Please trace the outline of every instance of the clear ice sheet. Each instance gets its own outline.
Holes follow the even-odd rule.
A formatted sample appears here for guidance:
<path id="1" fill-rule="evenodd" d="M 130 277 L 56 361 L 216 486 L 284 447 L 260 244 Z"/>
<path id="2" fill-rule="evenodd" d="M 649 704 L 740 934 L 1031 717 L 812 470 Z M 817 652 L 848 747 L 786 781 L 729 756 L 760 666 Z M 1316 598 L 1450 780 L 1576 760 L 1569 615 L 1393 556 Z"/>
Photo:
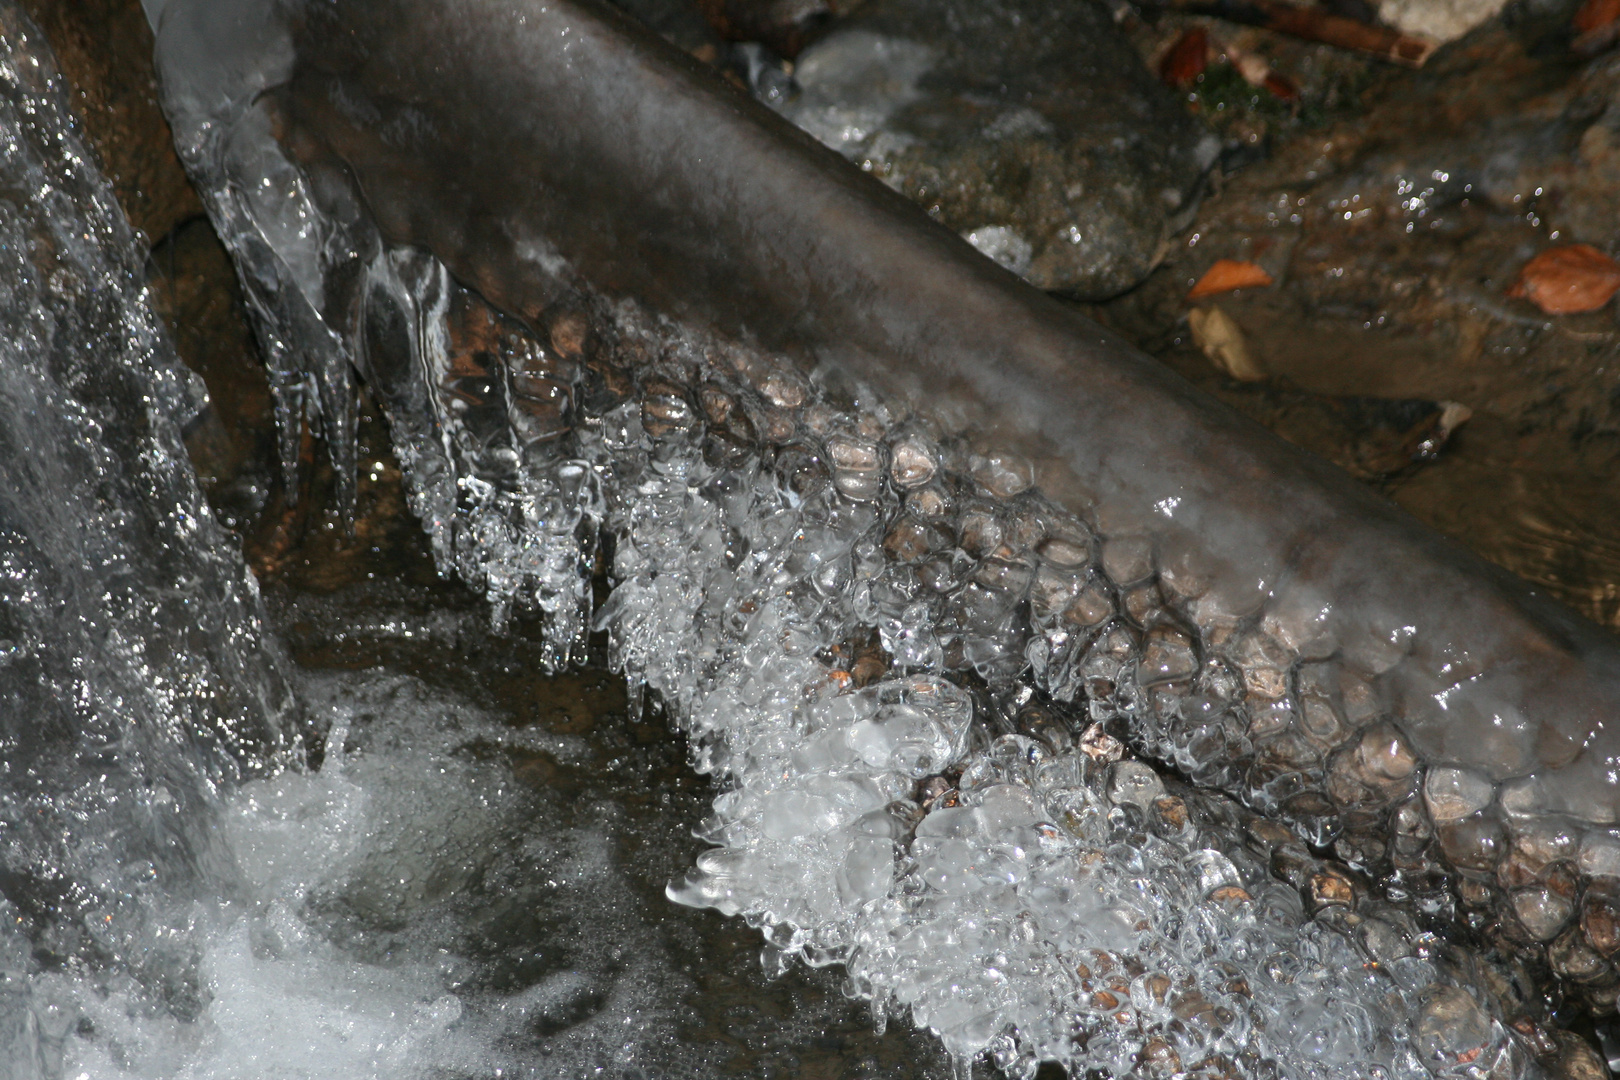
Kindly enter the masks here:
<path id="1" fill-rule="evenodd" d="M 764 932 L 766 967 L 845 965 L 849 994 L 936 1032 L 960 1066 L 985 1057 L 1014 1077 L 1054 1060 L 1076 1072 L 1323 1077 L 1527 1076 L 1538 1072 L 1524 1041 L 1510 1031 L 1491 974 L 1398 909 L 1361 896 L 1298 843 L 1222 799 L 1181 788 L 1122 752 L 1105 725 L 1201 776 L 1210 746 L 1241 737 L 1221 725 L 1233 698 L 1289 711 L 1287 658 L 1274 667 L 1259 633 L 1241 670 L 1202 657 L 1159 608 L 1150 553 L 1110 540 L 1033 490 L 1028 462 L 974 449 L 849 383 L 590 295 L 466 359 L 451 342 L 459 288 L 428 254 L 386 246 L 352 191 L 320 189 L 268 136 L 273 99 L 201 94 L 232 55 L 199 48 L 187 5 L 177 0 L 160 26 L 160 60 L 177 141 L 243 279 L 280 385 L 322 388 L 299 399 L 320 412 L 335 464 L 352 468 L 350 370 L 361 372 L 391 422 L 412 498 L 441 570 L 487 592 L 499 622 L 512 607 L 544 613 L 553 665 L 579 655 L 589 625 L 609 634 L 612 661 L 638 694 L 651 694 L 692 741 L 694 765 L 723 788 L 698 835 L 713 845 L 668 895 L 746 919 Z M 1412 773 L 1409 749 L 1370 730 L 1345 768 L 1348 784 L 1396 782 Z M 877 637 L 885 657 L 880 678 L 859 677 L 851 645 Z M 605 556 L 612 594 L 592 617 L 589 568 Z M 1274 877 L 1279 852 L 1306 868 L 1304 882 Z M 1286 774 L 1260 802 L 1291 795 Z"/>

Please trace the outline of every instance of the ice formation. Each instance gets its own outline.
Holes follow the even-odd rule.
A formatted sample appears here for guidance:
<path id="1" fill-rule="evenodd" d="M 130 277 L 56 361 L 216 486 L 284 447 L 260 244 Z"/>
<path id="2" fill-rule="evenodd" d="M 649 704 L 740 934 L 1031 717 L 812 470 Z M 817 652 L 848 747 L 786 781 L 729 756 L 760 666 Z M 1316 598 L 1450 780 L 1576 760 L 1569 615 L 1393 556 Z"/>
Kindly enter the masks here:
<path id="1" fill-rule="evenodd" d="M 382 404 L 440 567 L 487 591 L 499 617 L 513 606 L 544 613 L 555 664 L 574 656 L 588 628 L 589 570 L 601 552 L 613 590 L 591 624 L 610 634 L 613 663 L 691 736 L 695 765 L 723 787 L 700 834 L 714 845 L 669 896 L 745 918 L 764 931 L 766 964 L 845 965 L 849 993 L 936 1031 L 963 1071 L 980 1056 L 1026 1078 L 1042 1060 L 1114 1074 L 1325 1077 L 1527 1076 L 1560 1052 L 1499 973 L 1370 893 L 1356 872 L 1313 855 L 1293 834 L 1123 755 L 1122 734 L 1199 773 L 1202 743 L 1249 738 L 1232 719 L 1271 715 L 1286 730 L 1297 691 L 1333 746 L 1356 692 L 1246 655 L 1242 667 L 1201 651 L 1160 598 L 1151 552 L 1047 501 L 1023 459 L 975 447 L 828 369 L 806 374 L 784 359 L 582 291 L 524 324 L 487 308 L 427 253 L 386 244 L 351 190 L 291 163 L 274 139 L 273 71 L 222 97 L 206 64 L 230 55 L 175 6 L 161 27 L 168 100 L 181 149 L 240 268 L 278 384 L 321 404 L 335 462 L 347 468 L 350 365 Z M 1388 786 L 1414 772 L 1400 735 L 1372 725 L 1342 768 L 1347 783 Z M 1277 803 L 1294 795 L 1283 772 L 1270 781 Z"/>

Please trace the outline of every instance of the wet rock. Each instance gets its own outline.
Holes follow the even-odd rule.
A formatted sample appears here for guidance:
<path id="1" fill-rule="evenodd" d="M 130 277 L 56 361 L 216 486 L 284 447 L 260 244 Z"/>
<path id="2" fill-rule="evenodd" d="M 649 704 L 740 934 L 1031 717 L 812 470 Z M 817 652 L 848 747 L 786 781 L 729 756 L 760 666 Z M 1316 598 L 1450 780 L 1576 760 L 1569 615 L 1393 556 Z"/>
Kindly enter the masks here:
<path id="1" fill-rule="evenodd" d="M 1085 0 L 1064 6 L 1021 0 L 984 4 L 956 0 L 875 0 L 802 52 L 793 73 L 800 92 L 780 106 L 789 119 L 907 195 L 992 257 L 1038 286 L 1092 298 L 1116 294 L 1141 281 L 1158 261 L 1169 238 L 1191 218 L 1202 176 L 1214 159 L 1219 145 L 1150 74 L 1100 5 Z"/>
<path id="2" fill-rule="evenodd" d="M 89 141 L 95 150 L 131 223 L 154 242 L 184 220 L 201 215 L 202 208 L 174 152 L 171 131 L 159 108 L 152 62 L 153 38 L 139 0 L 22 0 L 21 6 L 39 23 L 57 55 L 59 66 L 73 89 L 72 100 Z"/>
<path id="3" fill-rule="evenodd" d="M 208 385 L 209 406 L 187 432 L 187 448 L 217 512 L 229 527 L 242 528 L 263 506 L 269 483 L 263 464 L 272 459 L 274 436 L 271 395 L 225 250 L 205 220 L 198 219 L 171 232 L 153 252 L 151 282 L 154 307 L 165 322 L 180 358 Z"/>

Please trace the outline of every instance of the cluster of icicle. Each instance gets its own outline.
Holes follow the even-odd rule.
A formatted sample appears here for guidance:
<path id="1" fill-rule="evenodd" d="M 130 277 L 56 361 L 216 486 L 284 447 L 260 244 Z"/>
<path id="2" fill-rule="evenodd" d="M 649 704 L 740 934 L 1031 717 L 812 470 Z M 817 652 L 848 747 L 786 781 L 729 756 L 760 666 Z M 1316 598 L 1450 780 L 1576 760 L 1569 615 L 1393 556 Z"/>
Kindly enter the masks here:
<path id="1" fill-rule="evenodd" d="M 849 993 L 937 1032 L 963 1071 L 983 1055 L 1013 1076 L 1030 1077 L 1042 1060 L 1117 1075 L 1392 1077 L 1536 1075 L 1547 1038 L 1516 1018 L 1503 981 L 1310 852 L 1285 829 L 1169 780 L 1125 754 L 1116 738 L 1142 726 L 1159 688 L 1170 687 L 1216 719 L 1245 691 L 1238 673 L 1201 674 L 1192 641 L 1145 601 L 1152 553 L 1102 541 L 1089 523 L 1040 495 L 1027 462 L 985 451 L 825 370 L 808 376 L 787 360 L 582 293 L 531 327 L 485 315 L 476 348 L 464 342 L 479 306 L 430 255 L 385 245 L 353 196 L 318 191 L 278 147 L 265 100 L 204 94 L 180 82 L 171 58 L 166 91 L 180 149 L 240 270 L 288 426 L 318 416 L 339 471 L 353 468 L 351 371 L 359 370 L 388 417 L 416 510 L 442 569 L 486 590 L 500 617 L 513 606 L 544 613 L 555 663 L 577 656 L 591 625 L 610 634 L 612 659 L 638 691 L 651 691 L 692 739 L 695 765 L 723 790 L 699 833 L 714 845 L 670 897 L 746 918 L 765 932 L 767 963 L 845 964 Z M 591 620 L 589 569 L 606 554 L 612 595 Z M 1377 735 L 1352 764 L 1375 785 L 1389 778 Z"/>

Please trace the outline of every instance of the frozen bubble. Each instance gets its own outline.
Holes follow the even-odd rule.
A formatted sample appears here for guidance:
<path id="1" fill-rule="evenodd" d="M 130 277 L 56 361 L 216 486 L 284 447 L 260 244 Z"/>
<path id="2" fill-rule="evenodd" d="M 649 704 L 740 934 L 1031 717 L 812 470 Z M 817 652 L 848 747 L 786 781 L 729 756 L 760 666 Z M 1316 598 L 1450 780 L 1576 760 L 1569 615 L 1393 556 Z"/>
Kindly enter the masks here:
<path id="1" fill-rule="evenodd" d="M 1581 871 L 1589 877 L 1620 880 L 1620 834 L 1604 830 L 1592 830 L 1583 837 L 1580 843 L 1578 861 Z"/>
<path id="2" fill-rule="evenodd" d="M 1425 994 L 1413 1035 L 1413 1044 L 1423 1062 L 1433 1068 L 1441 1068 L 1474 1058 L 1492 1039 L 1493 1033 L 1490 1018 L 1469 993 L 1458 987 L 1445 986 L 1436 988 Z"/>
<path id="3" fill-rule="evenodd" d="M 1005 453 L 992 453 L 984 456 L 974 456 L 970 464 L 971 475 L 989 494 L 997 498 L 1006 499 L 1025 491 L 1034 485 L 1034 467 L 1028 460 L 1017 455 Z"/>
<path id="4" fill-rule="evenodd" d="M 907 490 L 918 488 L 932 481 L 939 472 L 939 451 L 937 446 L 920 433 L 909 432 L 893 442 L 890 449 L 891 459 L 891 475 L 896 487 Z"/>
<path id="5" fill-rule="evenodd" d="M 1185 680 L 1196 672 L 1198 665 L 1191 641 L 1183 631 L 1169 627 L 1160 627 L 1150 632 L 1145 642 L 1139 669 L 1139 680 L 1144 686 L 1162 682 Z"/>
<path id="6" fill-rule="evenodd" d="M 877 442 L 846 434 L 829 436 L 827 443 L 827 452 L 833 467 L 833 480 L 840 492 L 851 499 L 866 501 L 876 498 L 882 491 L 884 464 L 883 448 Z"/>
<path id="7" fill-rule="evenodd" d="M 1573 911 L 1573 905 L 1569 900 L 1545 887 L 1516 890 L 1512 897 L 1513 910 L 1519 920 L 1536 941 L 1548 941 L 1555 937 L 1568 921 Z"/>
<path id="8" fill-rule="evenodd" d="M 1150 808 L 1153 801 L 1164 793 L 1163 783 L 1155 772 L 1143 763 L 1135 761 L 1120 761 L 1112 770 L 1108 791 L 1109 798 L 1117 804 L 1135 805 L 1145 811 Z"/>
<path id="9" fill-rule="evenodd" d="M 1151 575 L 1153 569 L 1151 541 L 1143 537 L 1123 536 L 1106 539 L 1102 546 L 1102 566 L 1109 579 L 1117 585 L 1131 585 Z"/>
<path id="10" fill-rule="evenodd" d="M 885 771 L 897 771 L 919 779 L 946 766 L 959 755 L 972 717 L 971 703 L 961 689 L 940 680 L 916 678 L 889 681 L 862 693 L 877 703 L 872 717 L 857 722 L 848 733 L 849 746 L 869 765 Z"/>
<path id="11" fill-rule="evenodd" d="M 1449 822 L 1463 819 L 1487 806 L 1494 795 L 1494 786 L 1487 778 L 1466 770 L 1443 767 L 1430 770 L 1424 784 L 1424 799 L 1435 822 Z"/>

